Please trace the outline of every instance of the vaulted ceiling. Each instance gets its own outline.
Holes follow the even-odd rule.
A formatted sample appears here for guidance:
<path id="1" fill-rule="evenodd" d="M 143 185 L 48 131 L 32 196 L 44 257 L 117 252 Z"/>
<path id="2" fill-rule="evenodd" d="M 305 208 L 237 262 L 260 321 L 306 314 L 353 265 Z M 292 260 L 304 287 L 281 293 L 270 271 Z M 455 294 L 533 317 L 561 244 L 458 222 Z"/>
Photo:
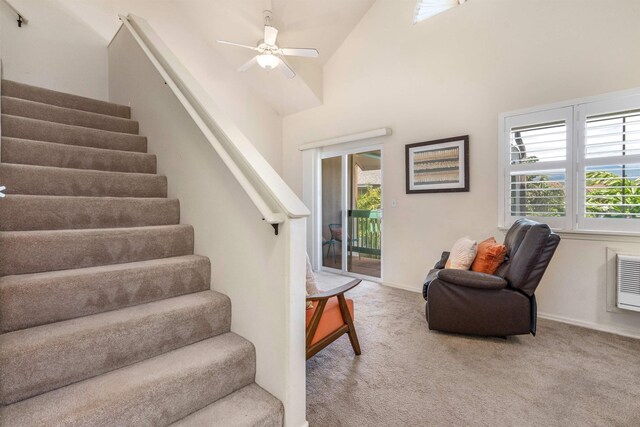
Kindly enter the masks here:
<path id="1" fill-rule="evenodd" d="M 110 40 L 119 27 L 118 14 L 132 13 L 145 18 L 160 36 L 188 32 L 204 41 L 228 66 L 235 69 L 252 57 L 253 51 L 219 44 L 214 40 L 223 39 L 254 46 L 263 36 L 263 11 L 269 9 L 273 12 L 272 24 L 279 29 L 278 44 L 284 47 L 313 47 L 319 50 L 320 56 L 315 59 L 291 58 L 290 62 L 298 74 L 294 79 L 288 80 L 277 71 L 266 71 L 257 66 L 240 76 L 250 85 L 282 116 L 320 105 L 322 101 L 322 67 L 367 11 L 375 0 L 174 0 L 57 0 L 65 7 L 101 35 L 106 41 Z"/>

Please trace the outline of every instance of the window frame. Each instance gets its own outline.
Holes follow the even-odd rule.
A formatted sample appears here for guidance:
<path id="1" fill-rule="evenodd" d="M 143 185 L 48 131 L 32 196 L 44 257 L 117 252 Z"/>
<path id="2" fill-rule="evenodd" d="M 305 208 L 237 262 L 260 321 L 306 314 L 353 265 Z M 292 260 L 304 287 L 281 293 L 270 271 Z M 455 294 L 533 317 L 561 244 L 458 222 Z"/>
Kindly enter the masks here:
<path id="1" fill-rule="evenodd" d="M 511 201 L 511 172 L 541 172 L 559 170 L 565 170 L 565 190 L 566 204 L 564 217 L 538 216 L 526 216 L 528 218 L 547 223 L 554 229 L 566 229 L 573 214 L 573 207 L 570 202 L 572 194 L 572 180 L 573 176 L 571 172 L 572 158 L 573 151 L 570 146 L 573 139 L 570 135 L 574 133 L 573 106 L 547 109 L 527 113 L 505 116 L 503 120 L 500 138 L 500 155 L 499 164 L 502 165 L 500 174 L 501 178 L 500 192 L 502 201 L 502 221 L 501 226 L 507 227 L 520 218 L 524 218 L 525 216 L 514 216 L 510 215 Z M 566 128 L 566 155 L 564 160 L 544 161 L 537 163 L 511 164 L 511 128 L 559 121 L 565 122 Z"/>
<path id="2" fill-rule="evenodd" d="M 575 229 L 579 231 L 606 231 L 640 233 L 640 218 L 635 221 L 627 219 L 599 218 L 589 218 L 584 215 L 586 204 L 584 175 L 588 166 L 599 165 L 605 166 L 619 163 L 615 160 L 622 160 L 620 155 L 617 159 L 612 156 L 593 159 L 587 159 L 585 154 L 586 142 L 586 125 L 588 117 L 617 112 L 640 109 L 640 95 L 635 95 L 622 98 L 612 99 L 580 104 L 576 106 L 576 122 L 580 123 L 577 134 L 577 150 L 580 154 L 577 158 L 576 166 L 577 210 Z M 619 164 L 640 164 L 640 154 L 625 156 L 629 158 Z"/>
<path id="3" fill-rule="evenodd" d="M 529 170 L 542 172 L 549 170 L 565 169 L 566 217 L 555 217 L 525 216 L 528 218 L 547 223 L 555 230 L 563 232 L 640 235 L 640 218 L 635 223 L 628 219 L 596 218 L 587 218 L 585 213 L 584 179 L 585 167 L 594 161 L 585 160 L 585 129 L 587 117 L 597 115 L 629 110 L 640 109 L 640 87 L 634 89 L 552 104 L 499 114 L 498 183 L 498 227 L 507 228 L 521 216 L 511 216 L 511 172 Z M 532 164 L 511 164 L 510 134 L 513 127 L 539 124 L 565 120 L 567 131 L 566 157 L 564 161 L 548 161 Z M 634 164 L 640 164 L 640 154 L 631 156 Z M 552 168 L 555 163 L 558 167 Z"/>

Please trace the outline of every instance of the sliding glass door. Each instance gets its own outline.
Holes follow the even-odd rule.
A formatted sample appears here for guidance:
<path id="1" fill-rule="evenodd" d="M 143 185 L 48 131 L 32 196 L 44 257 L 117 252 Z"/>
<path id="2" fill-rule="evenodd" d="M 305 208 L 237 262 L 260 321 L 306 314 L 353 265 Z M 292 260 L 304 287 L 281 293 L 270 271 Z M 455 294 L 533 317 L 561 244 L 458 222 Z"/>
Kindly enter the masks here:
<path id="1" fill-rule="evenodd" d="M 382 150 L 376 149 L 324 157 L 321 161 L 321 169 L 322 181 L 321 189 L 322 266 L 327 269 L 375 278 L 381 278 L 382 252 Z"/>
<path id="2" fill-rule="evenodd" d="M 343 223 L 343 188 L 344 184 L 343 175 L 343 160 L 342 156 L 326 158 L 322 160 L 322 240 L 323 252 L 322 263 L 323 267 L 328 267 L 334 269 L 342 270 L 343 241 L 342 237 Z"/>

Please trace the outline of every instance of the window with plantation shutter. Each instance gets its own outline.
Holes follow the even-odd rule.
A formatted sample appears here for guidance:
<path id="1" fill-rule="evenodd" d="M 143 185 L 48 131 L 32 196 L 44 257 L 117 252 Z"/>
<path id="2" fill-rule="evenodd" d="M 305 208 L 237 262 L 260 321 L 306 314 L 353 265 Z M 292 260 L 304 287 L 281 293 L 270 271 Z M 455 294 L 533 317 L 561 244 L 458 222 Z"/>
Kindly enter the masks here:
<path id="1" fill-rule="evenodd" d="M 556 229 L 570 231 L 640 233 L 640 89 L 624 93 L 604 96 L 581 102 L 567 102 L 559 107 L 534 109 L 500 116 L 500 189 L 502 196 L 500 202 L 500 225 L 508 227 L 518 218 L 527 217 L 547 223 Z"/>
<path id="2" fill-rule="evenodd" d="M 567 159 L 572 111 L 571 107 L 543 112 L 509 117 L 505 121 L 505 134 L 503 139 L 507 144 L 504 162 L 509 164 L 504 171 L 504 208 L 506 225 L 510 225 L 516 219 L 524 217 L 537 219 L 557 227 L 564 227 L 567 220 L 569 202 L 567 196 L 568 178 L 567 174 L 568 164 Z"/>
<path id="3" fill-rule="evenodd" d="M 610 100 L 586 104 L 578 106 L 578 120 L 580 127 L 578 138 L 580 155 L 578 171 L 579 191 L 577 223 L 578 228 L 590 230 L 640 231 L 640 97 L 631 97 L 619 100 Z"/>

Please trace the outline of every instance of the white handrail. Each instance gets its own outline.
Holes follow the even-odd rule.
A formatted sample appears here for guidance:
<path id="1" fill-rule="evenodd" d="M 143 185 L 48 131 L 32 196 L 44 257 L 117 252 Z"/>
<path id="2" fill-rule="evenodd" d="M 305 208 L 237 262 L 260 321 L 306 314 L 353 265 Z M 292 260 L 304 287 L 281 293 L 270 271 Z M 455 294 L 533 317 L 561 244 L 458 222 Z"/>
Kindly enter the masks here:
<path id="1" fill-rule="evenodd" d="M 18 26 L 21 27 L 23 23 L 24 25 L 28 24 L 28 19 L 21 13 L 7 0 L 1 0 L 2 2 L 6 4 L 9 9 L 15 14 L 16 14 L 18 18 L 17 23 L 18 21 Z"/>
<path id="2" fill-rule="evenodd" d="M 209 142 L 262 215 L 265 221 L 273 225 L 277 232 L 277 225 L 282 223 L 288 218 L 299 218 L 309 216 L 310 212 L 302 202 L 249 141 L 225 115 L 191 75 L 172 54 L 143 19 L 130 15 L 119 15 L 123 25 L 130 33 Z M 265 200 L 265 194 L 270 199 L 271 205 Z"/>

